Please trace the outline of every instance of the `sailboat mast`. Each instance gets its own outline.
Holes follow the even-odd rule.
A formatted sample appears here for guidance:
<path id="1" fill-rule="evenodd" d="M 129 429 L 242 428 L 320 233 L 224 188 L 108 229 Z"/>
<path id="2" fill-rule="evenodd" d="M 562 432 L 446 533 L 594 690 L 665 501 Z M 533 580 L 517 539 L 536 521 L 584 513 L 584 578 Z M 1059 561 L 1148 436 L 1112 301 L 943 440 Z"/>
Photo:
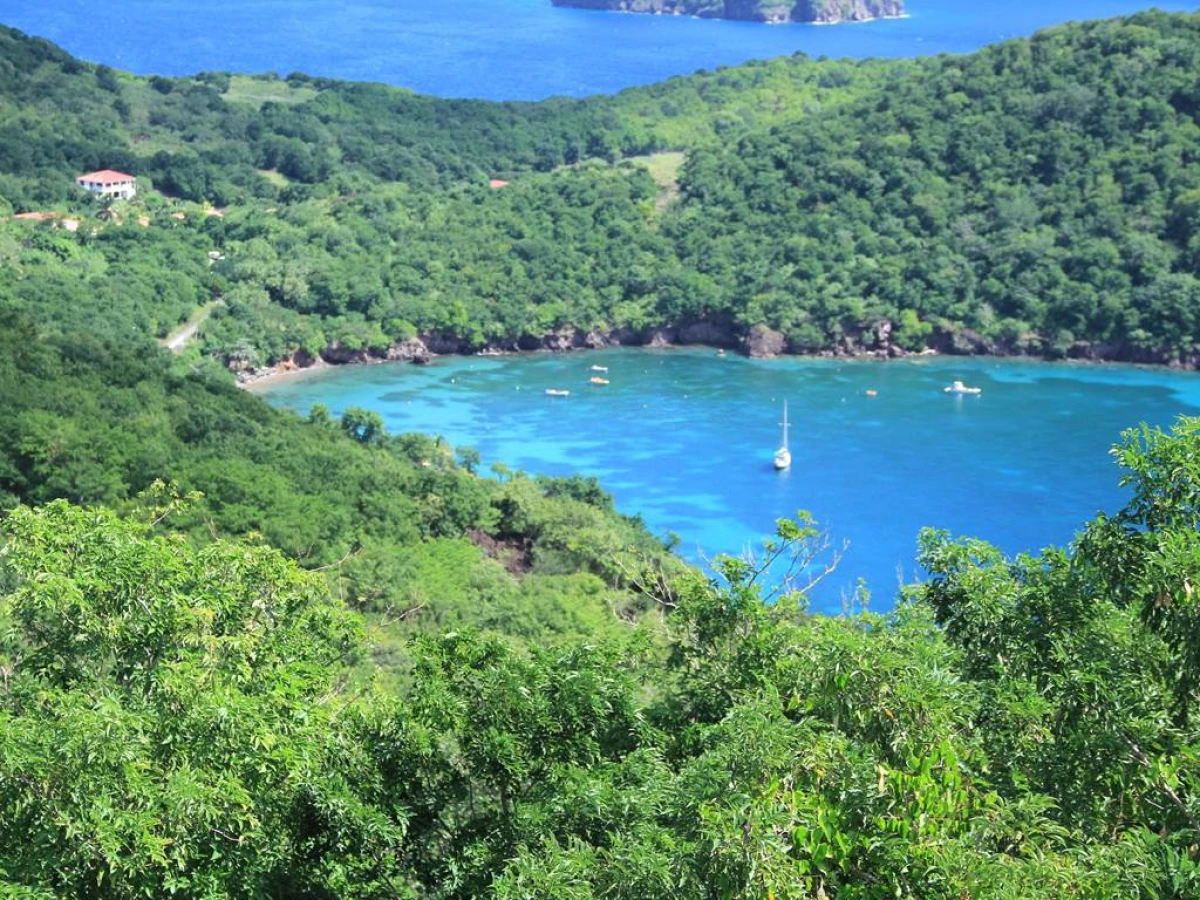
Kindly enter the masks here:
<path id="1" fill-rule="evenodd" d="M 787 406 L 787 402 L 785 399 L 784 404 L 783 433 L 783 440 L 782 445 L 784 449 L 788 449 L 788 427 Z"/>

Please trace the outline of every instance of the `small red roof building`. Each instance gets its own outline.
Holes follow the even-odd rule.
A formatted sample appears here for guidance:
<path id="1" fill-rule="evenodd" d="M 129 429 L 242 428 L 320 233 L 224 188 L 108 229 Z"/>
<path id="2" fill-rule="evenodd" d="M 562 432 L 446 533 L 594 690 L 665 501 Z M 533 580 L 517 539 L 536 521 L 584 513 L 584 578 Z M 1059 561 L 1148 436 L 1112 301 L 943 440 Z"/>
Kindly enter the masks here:
<path id="1" fill-rule="evenodd" d="M 510 183 L 504 180 L 498 179 L 492 179 L 489 183 L 489 188 L 496 189 L 505 187 Z"/>

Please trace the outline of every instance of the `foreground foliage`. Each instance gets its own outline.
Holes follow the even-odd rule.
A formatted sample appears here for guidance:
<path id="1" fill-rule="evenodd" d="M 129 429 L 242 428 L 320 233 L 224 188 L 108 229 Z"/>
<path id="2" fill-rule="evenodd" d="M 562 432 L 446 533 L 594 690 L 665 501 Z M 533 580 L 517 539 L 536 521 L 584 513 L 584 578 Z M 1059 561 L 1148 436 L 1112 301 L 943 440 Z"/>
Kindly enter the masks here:
<path id="1" fill-rule="evenodd" d="M 1193 583 L 1200 575 L 1196 536 L 1200 463 L 1200 420 L 1183 420 L 1173 434 L 1131 431 L 1119 453 L 1136 498 L 1119 516 L 1090 523 L 1073 549 L 1007 560 L 982 543 L 926 534 L 922 557 L 934 577 L 890 614 L 839 619 L 807 616 L 795 594 L 766 607 L 744 564 L 728 563 L 723 588 L 694 574 L 672 581 L 665 656 L 638 635 L 522 650 L 468 630 L 421 636 L 411 644 L 411 680 L 402 691 L 350 686 L 354 655 L 366 652 L 355 619 L 315 580 L 266 547 L 218 541 L 198 550 L 169 531 L 56 501 L 38 511 L 19 507 L 5 519 L 0 768 L 0 884 L 24 896 L 216 896 L 593 898 L 1192 897 L 1199 891 L 1196 703 Z M 803 540 L 804 530 L 787 527 L 781 541 Z"/>

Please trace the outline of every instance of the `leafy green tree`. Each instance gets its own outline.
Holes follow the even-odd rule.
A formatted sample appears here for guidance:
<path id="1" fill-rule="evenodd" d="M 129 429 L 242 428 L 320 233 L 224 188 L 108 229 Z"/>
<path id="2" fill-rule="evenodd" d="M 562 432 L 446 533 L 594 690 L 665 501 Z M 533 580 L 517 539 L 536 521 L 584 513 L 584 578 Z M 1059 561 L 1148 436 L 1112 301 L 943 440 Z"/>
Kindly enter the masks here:
<path id="1" fill-rule="evenodd" d="M 341 418 L 341 426 L 343 431 L 350 435 L 361 444 L 378 445 L 382 444 L 385 434 L 382 418 L 379 413 L 358 407 L 350 407 L 343 414 Z"/>
<path id="2" fill-rule="evenodd" d="M 15 888 L 84 897 L 323 895 L 394 897 L 404 821 L 371 805 L 378 780 L 342 721 L 354 713 L 337 674 L 359 646 L 358 625 L 329 600 L 320 579 L 299 572 L 275 551 L 248 545 L 214 544 L 199 552 L 178 540 L 151 536 L 148 527 L 119 520 L 110 512 L 84 512 L 59 502 L 38 511 L 17 509 L 5 521 L 6 564 L 16 587 L 0 601 L 4 690 L 0 705 L 0 845 L 0 879 Z"/>

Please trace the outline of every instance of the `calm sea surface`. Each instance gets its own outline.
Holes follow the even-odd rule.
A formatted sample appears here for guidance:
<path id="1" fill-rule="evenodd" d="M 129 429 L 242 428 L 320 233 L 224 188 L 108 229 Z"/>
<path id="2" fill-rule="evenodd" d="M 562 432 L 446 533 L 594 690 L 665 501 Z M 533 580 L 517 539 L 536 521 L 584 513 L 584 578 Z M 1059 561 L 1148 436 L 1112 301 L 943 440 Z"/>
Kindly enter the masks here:
<path id="1" fill-rule="evenodd" d="M 904 57 L 946 52 L 959 53 L 1065 21 L 1127 14 L 1151 4 L 1135 0 L 992 0 L 909 0 L 907 19 L 826 27 L 807 25 L 766 26 L 762 24 L 559 9 L 546 0 L 0 0 L 0 22 L 52 39 L 79 56 L 141 74 L 184 75 L 206 70 L 286 73 L 297 70 L 323 76 L 386 82 L 437 96 L 500 99 L 538 99 L 553 95 L 579 96 L 609 92 L 707 68 L 804 51 L 811 56 Z M 1158 0 L 1153 5 L 1166 10 L 1195 10 L 1198 3 Z"/>
<path id="2" fill-rule="evenodd" d="M 600 477 L 624 513 L 640 513 L 657 534 L 678 533 L 683 555 L 694 561 L 757 546 L 778 518 L 807 508 L 837 539 L 851 542 L 839 572 L 816 597 L 818 609 L 840 611 L 842 594 L 862 575 L 873 592 L 873 608 L 890 607 L 899 578 L 918 575 L 914 560 L 917 531 L 924 525 L 983 538 L 1012 553 L 1070 541 L 1079 526 L 1099 510 L 1116 511 L 1126 500 L 1108 451 L 1122 430 L 1142 422 L 1167 426 L 1180 414 L 1200 413 L 1200 375 L 1129 367 L 939 358 L 887 363 L 788 359 L 757 361 L 704 349 L 658 351 L 623 349 L 582 354 L 443 359 L 427 368 L 402 364 L 337 368 L 304 375 L 260 389 L 269 402 L 305 413 L 318 401 L 339 413 L 354 404 L 379 411 L 391 432 L 418 431 L 444 434 L 453 444 L 478 448 L 485 462 L 553 474 L 585 473 Z M 772 466 L 784 398 L 789 402 L 793 467 L 781 475 Z M 941 388 L 956 378 L 983 389 L 979 396 L 949 396 Z M 591 365 L 608 366 L 609 386 L 590 386 Z M 546 388 L 570 389 L 568 398 L 547 397 Z"/>

